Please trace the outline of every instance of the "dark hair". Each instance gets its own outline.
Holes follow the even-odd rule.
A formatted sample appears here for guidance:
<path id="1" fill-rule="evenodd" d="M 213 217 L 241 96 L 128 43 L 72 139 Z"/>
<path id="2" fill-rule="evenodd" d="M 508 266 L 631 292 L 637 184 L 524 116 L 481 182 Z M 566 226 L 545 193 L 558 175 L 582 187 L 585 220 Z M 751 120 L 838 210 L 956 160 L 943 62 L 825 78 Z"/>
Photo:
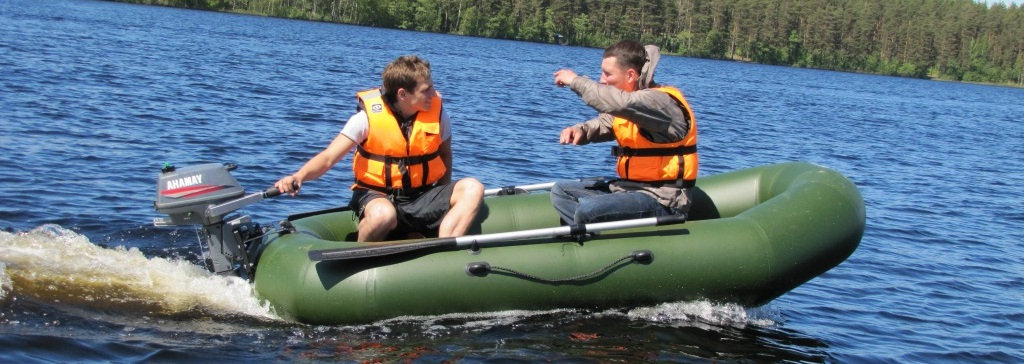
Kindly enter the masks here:
<path id="1" fill-rule="evenodd" d="M 639 74 L 647 60 L 647 56 L 646 51 L 640 43 L 630 40 L 623 40 L 605 49 L 603 58 L 615 57 L 618 65 L 624 69 L 633 69 Z"/>
<path id="2" fill-rule="evenodd" d="M 408 55 L 399 57 L 387 65 L 382 74 L 382 84 L 385 98 L 390 101 L 394 101 L 397 95 L 398 89 L 403 88 L 409 91 L 414 91 L 416 87 L 421 80 L 429 80 L 431 76 L 430 65 L 427 61 L 422 59 L 415 55 Z"/>

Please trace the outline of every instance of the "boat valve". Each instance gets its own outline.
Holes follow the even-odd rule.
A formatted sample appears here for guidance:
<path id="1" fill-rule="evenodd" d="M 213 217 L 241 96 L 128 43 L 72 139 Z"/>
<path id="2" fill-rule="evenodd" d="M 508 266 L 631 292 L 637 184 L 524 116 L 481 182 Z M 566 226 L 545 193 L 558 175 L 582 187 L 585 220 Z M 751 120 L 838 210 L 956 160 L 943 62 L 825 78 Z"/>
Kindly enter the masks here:
<path id="1" fill-rule="evenodd" d="M 486 275 L 491 272 L 491 266 L 486 262 L 472 262 L 467 264 L 465 270 L 468 275 L 482 277 Z"/>
<path id="2" fill-rule="evenodd" d="M 653 260 L 653 253 L 649 250 L 639 250 L 631 253 L 634 262 L 641 264 L 650 264 Z"/>

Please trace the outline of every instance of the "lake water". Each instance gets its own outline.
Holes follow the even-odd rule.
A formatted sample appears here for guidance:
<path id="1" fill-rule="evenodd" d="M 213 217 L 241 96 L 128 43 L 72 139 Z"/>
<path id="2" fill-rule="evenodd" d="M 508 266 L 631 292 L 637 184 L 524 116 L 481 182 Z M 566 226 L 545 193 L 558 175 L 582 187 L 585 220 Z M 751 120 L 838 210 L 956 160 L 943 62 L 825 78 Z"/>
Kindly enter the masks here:
<path id="1" fill-rule="evenodd" d="M 565 310 L 402 318 L 358 326 L 311 326 L 281 321 L 238 279 L 211 276 L 194 265 L 199 250 L 195 231 L 151 228 L 156 175 L 163 163 L 237 162 L 236 178 L 251 191 L 266 188 L 325 146 L 355 109 L 354 92 L 377 85 L 382 67 L 396 56 L 415 53 L 429 60 L 453 121 L 454 175 L 476 177 L 490 187 L 614 173 L 606 145 L 567 147 L 556 143 L 560 128 L 594 115 L 572 92 L 552 85 L 552 72 L 565 66 L 597 78 L 601 50 L 90 1 L 0 1 L 0 233 L 0 362 L 49 361 L 396 361 L 648 361 L 1021 362 L 1024 355 L 1024 90 L 663 56 L 656 79 L 680 87 L 692 103 L 699 121 L 702 175 L 791 160 L 809 161 L 840 171 L 859 186 L 867 206 L 867 229 L 859 248 L 845 263 L 760 308 L 696 301 L 597 312 Z M 245 209 L 257 222 L 270 223 L 289 214 L 346 204 L 351 176 L 345 161 L 319 181 L 306 184 L 300 197 L 269 200 Z M 112 282 L 138 282 L 126 288 Z"/>

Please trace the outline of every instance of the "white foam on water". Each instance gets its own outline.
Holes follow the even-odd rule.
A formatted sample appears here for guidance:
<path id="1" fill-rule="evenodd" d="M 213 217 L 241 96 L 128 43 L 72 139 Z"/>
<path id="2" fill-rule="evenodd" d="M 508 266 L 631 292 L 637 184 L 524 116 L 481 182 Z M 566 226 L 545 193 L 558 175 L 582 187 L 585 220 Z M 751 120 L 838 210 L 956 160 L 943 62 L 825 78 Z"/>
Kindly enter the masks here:
<path id="1" fill-rule="evenodd" d="M 7 292 L 11 290 L 11 282 L 10 278 L 6 273 L 6 265 L 0 260 L 0 302 L 3 302 Z"/>
<path id="2" fill-rule="evenodd" d="M 549 316 L 558 318 L 551 323 L 557 326 L 561 322 L 592 318 L 608 317 L 639 321 L 655 325 L 681 328 L 686 327 L 694 327 L 709 330 L 717 330 L 725 327 L 734 328 L 744 328 L 748 326 L 765 327 L 777 326 L 777 322 L 771 317 L 779 317 L 768 308 L 748 308 L 735 304 L 714 302 L 702 300 L 664 303 L 652 306 L 637 307 L 629 309 L 612 309 L 595 312 L 570 308 L 547 310 L 514 310 L 470 313 L 455 313 L 430 316 L 401 316 L 376 322 L 372 324 L 347 327 L 355 333 L 370 329 L 386 334 L 394 327 L 409 325 L 420 327 L 418 331 L 428 335 L 443 336 L 455 331 L 481 332 L 494 327 L 514 325 L 537 317 Z"/>
<path id="3" fill-rule="evenodd" d="M 751 325 L 762 327 L 768 327 L 776 325 L 775 321 L 761 314 L 756 310 L 752 311 L 740 305 L 727 303 L 717 303 L 704 300 L 699 301 L 671 302 L 652 306 L 635 308 L 626 312 L 625 316 L 632 320 L 651 322 L 676 327 L 695 327 L 710 329 L 723 326 L 741 328 Z M 622 314 L 618 311 L 607 311 L 606 314 Z"/>
<path id="4" fill-rule="evenodd" d="M 78 305 L 108 310 L 142 312 L 150 314 L 172 315 L 198 312 L 219 315 L 238 314 L 273 320 L 278 319 L 268 304 L 257 299 L 253 287 L 245 279 L 215 275 L 185 260 L 146 257 L 136 248 L 105 248 L 95 245 L 84 236 L 56 225 L 45 225 L 28 232 L 18 233 L 0 232 L 0 298 L 17 295 L 55 304 Z"/>
<path id="5" fill-rule="evenodd" d="M 551 310 L 515 310 L 468 313 L 454 313 L 429 316 L 401 316 L 380 321 L 372 325 L 385 328 L 390 325 L 403 324 L 417 324 L 426 335 L 442 335 L 454 330 L 461 330 L 473 332 L 483 331 L 494 327 L 511 325 L 536 316 L 555 315 L 563 315 L 577 312 L 573 309 L 555 309 Z"/>

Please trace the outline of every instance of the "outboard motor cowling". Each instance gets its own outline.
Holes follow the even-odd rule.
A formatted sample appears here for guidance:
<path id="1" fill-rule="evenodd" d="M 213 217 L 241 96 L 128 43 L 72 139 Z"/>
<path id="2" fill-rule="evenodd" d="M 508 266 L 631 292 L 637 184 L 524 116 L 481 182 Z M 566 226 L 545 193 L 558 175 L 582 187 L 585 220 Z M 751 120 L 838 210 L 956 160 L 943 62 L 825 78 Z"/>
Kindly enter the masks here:
<path id="1" fill-rule="evenodd" d="M 155 209 L 159 212 L 169 215 L 169 219 L 160 219 L 162 224 L 166 226 L 179 225 L 203 225 L 211 222 L 206 215 L 206 210 L 209 206 L 222 203 L 239 197 L 244 194 L 244 190 L 230 172 L 237 167 L 233 164 L 208 163 L 200 165 L 185 167 L 178 169 L 172 166 L 165 166 L 159 176 L 157 196 L 155 203 Z"/>
<path id="2" fill-rule="evenodd" d="M 201 225 L 207 244 L 206 248 L 208 269 L 217 274 L 234 274 L 251 277 L 255 267 L 254 258 L 247 256 L 248 245 L 261 241 L 263 231 L 253 223 L 249 216 L 236 216 L 225 218 L 227 214 L 268 197 L 279 194 L 275 187 L 261 193 L 245 195 L 244 190 L 230 172 L 237 167 L 233 164 L 209 163 L 181 168 L 165 165 L 158 178 L 157 196 L 154 205 L 156 211 L 167 214 L 168 218 L 154 218 L 154 225 L 160 227 L 192 225 Z"/>

